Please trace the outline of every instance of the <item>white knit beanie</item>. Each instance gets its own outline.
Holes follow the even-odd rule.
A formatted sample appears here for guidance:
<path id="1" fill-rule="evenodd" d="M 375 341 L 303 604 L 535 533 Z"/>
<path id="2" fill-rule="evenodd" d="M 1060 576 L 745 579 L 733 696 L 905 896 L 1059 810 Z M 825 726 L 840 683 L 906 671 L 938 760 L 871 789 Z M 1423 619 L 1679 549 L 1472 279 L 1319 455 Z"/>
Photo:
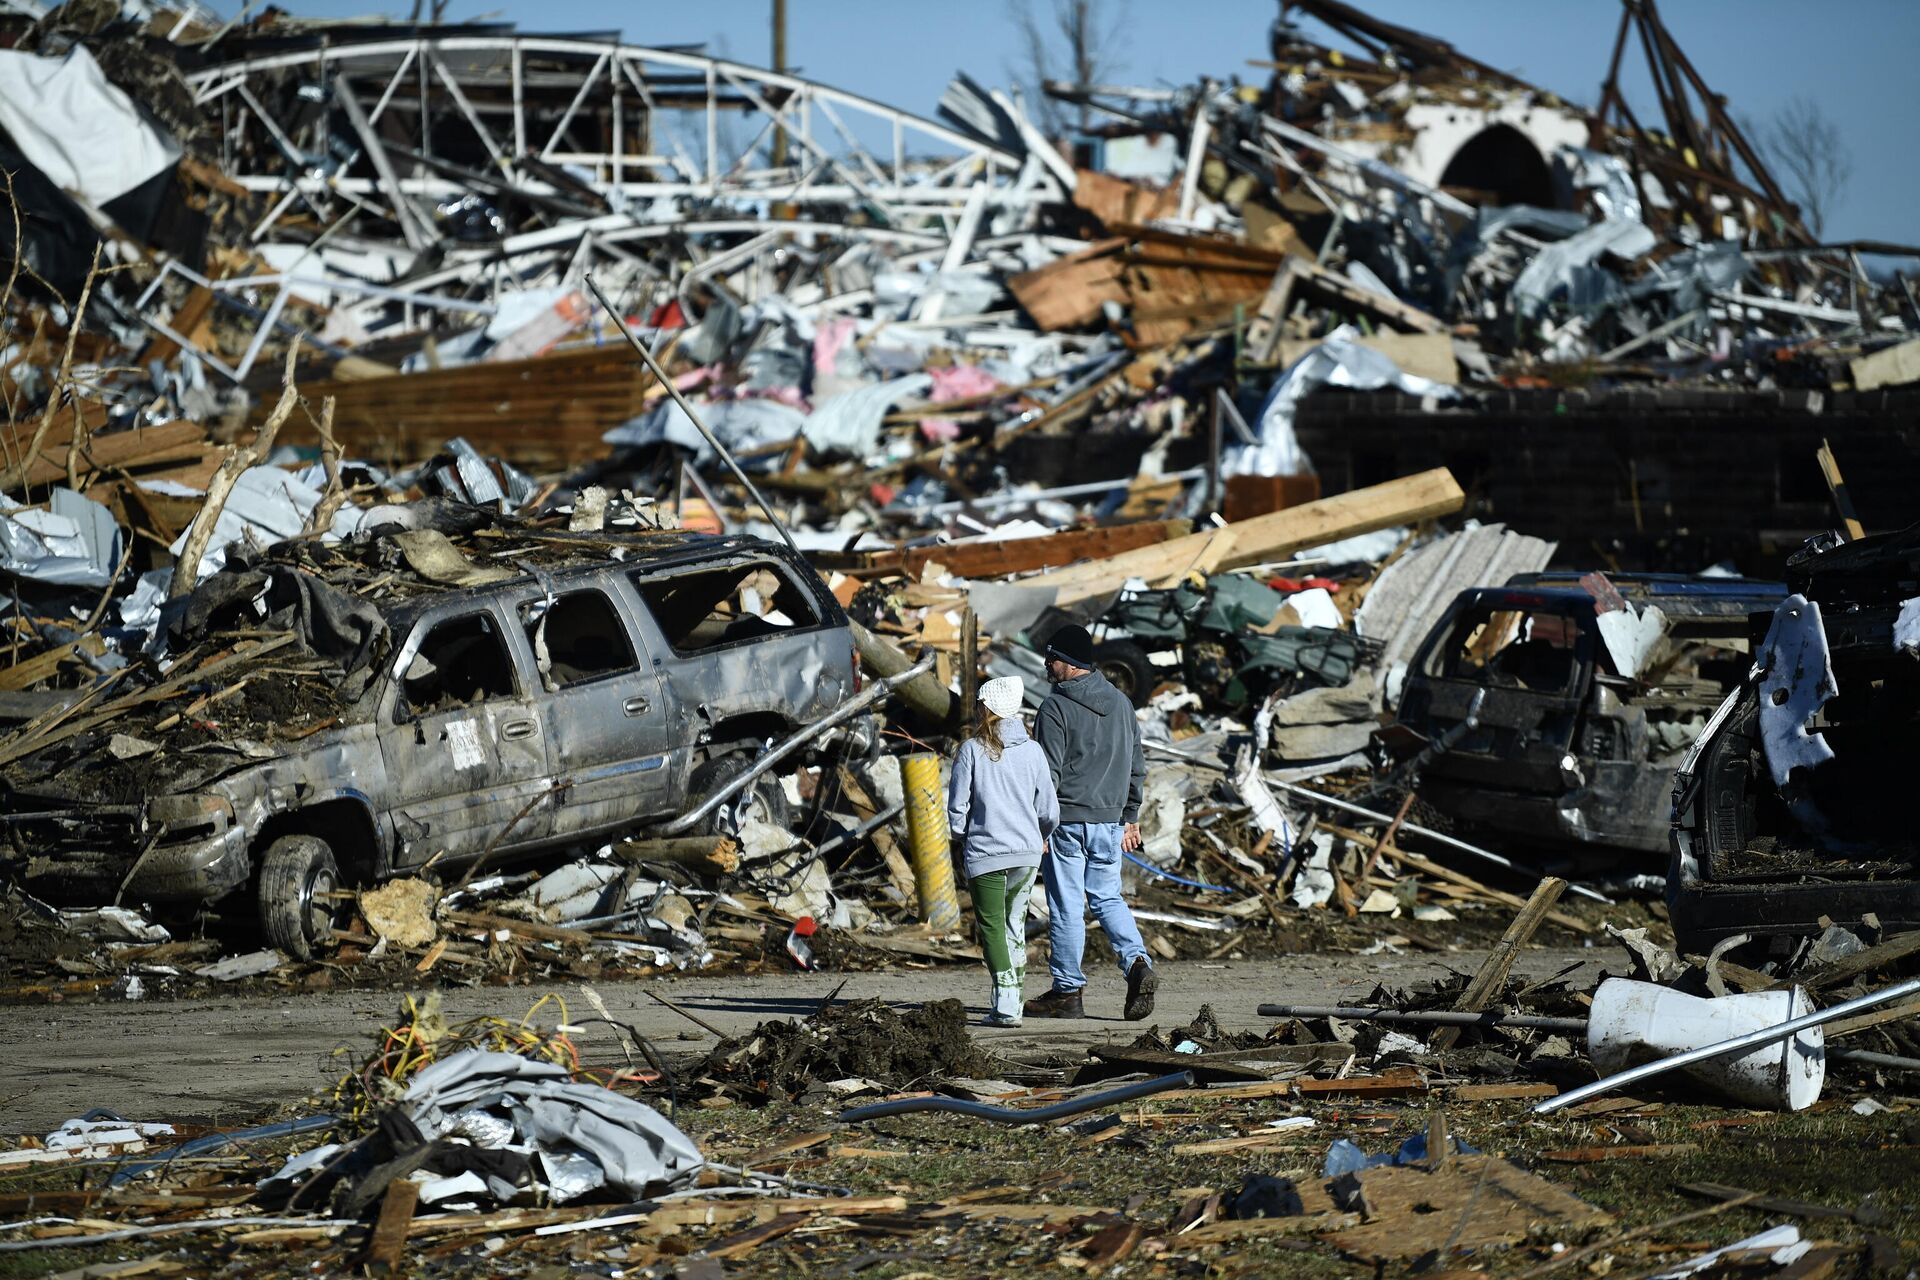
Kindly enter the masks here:
<path id="1" fill-rule="evenodd" d="M 978 693 L 979 702 L 997 717 L 1010 718 L 1017 715 L 1023 702 L 1024 686 L 1021 677 L 1014 676 L 991 679 L 982 685 Z"/>

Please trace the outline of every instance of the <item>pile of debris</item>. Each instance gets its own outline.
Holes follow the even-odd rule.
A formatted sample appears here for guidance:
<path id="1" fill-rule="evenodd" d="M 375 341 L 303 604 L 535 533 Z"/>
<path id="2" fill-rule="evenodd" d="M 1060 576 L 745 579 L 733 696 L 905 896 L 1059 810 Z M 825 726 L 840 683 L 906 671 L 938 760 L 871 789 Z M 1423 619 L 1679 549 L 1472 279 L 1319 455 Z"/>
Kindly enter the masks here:
<path id="1" fill-rule="evenodd" d="M 1068 620 L 1094 628 L 1100 671 L 1135 701 L 1152 763 L 1136 877 L 1159 956 L 1460 944 L 1540 878 L 1501 851 L 1549 838 L 1572 890 L 1551 925 L 1591 935 L 1575 906 L 1650 887 L 1658 866 L 1616 856 L 1664 849 L 1668 779 L 1743 666 L 1731 594 L 1705 603 L 1630 572 L 1542 577 L 1558 546 L 1490 522 L 1437 523 L 1487 505 L 1471 449 L 1336 473 L 1295 428 L 1307 405 L 1374 389 L 1405 398 L 1415 416 L 1479 412 L 1524 388 L 1887 387 L 1914 372 L 1912 291 L 1864 270 L 1874 246 L 1817 244 L 1647 4 L 1626 8 L 1669 85 L 1664 132 L 1641 126 L 1611 88 L 1595 113 L 1329 0 L 1290 5 L 1360 53 L 1277 28 L 1272 81 L 1135 94 L 1052 85 L 1086 110 L 1105 168 L 1072 162 L 1011 97 L 959 76 L 930 121 L 782 72 L 604 38 L 530 36 L 507 27 L 112 15 L 79 4 L 1 21 L 0 120 L 17 154 L 1 530 L 6 665 L 0 668 L 0 845 L 23 937 L 63 907 L 141 909 L 98 946 L 36 941 L 12 973 L 29 996 L 139 990 L 207 968 L 244 917 L 264 933 L 222 969 L 292 983 L 454 969 L 466 977 L 967 957 L 908 860 L 899 752 L 951 739 L 982 676 L 1023 674 L 1037 697 L 1040 639 Z M 657 586 L 644 568 L 683 556 L 744 566 L 710 595 Z M 582 725 L 617 704 L 647 742 L 622 757 Z M 1578 711 L 1550 707 L 1540 662 L 1606 694 Z M 57 90 L 86 131 L 53 130 L 24 105 Z M 739 693 L 780 669 L 777 705 L 700 695 L 701 679 Z M 447 601 L 497 589 L 502 608 L 459 629 Z M 562 867 L 536 883 L 495 864 L 537 853 Z M 1629 484 L 1636 528 L 1658 496 L 1653 466 Z M 842 706 L 877 675 L 882 725 Z M 1579 715 L 1576 731 L 1530 739 L 1538 717 Z M 1510 766 L 1534 781 L 1517 799 L 1486 779 Z M 598 606 L 573 584 L 621 578 Z M 502 667 L 461 665 L 498 643 Z M 884 123 L 891 155 L 860 146 Z"/>
<path id="2" fill-rule="evenodd" d="M 1884 1032 L 1911 1013 L 1915 982 L 1878 983 L 1920 950 L 1920 933 L 1850 943 L 1837 934 L 1778 972 L 1755 973 L 1712 957 L 1689 965 L 1636 933 L 1625 934 L 1628 976 L 1611 976 L 1590 962 L 1522 979 L 1511 974 L 1516 948 L 1497 949 L 1477 973 L 1388 992 L 1368 1007 L 1263 1007 L 1266 1030 L 1224 1031 L 1213 1009 L 1127 1046 L 994 1043 L 992 1056 L 1019 1085 L 966 1077 L 984 1061 L 952 1001 L 903 1012 L 881 1003 L 825 1004 L 809 1019 L 767 1023 L 690 1064 L 669 1061 L 588 989 L 591 1017 L 550 995 L 521 1019 L 486 1017 L 451 1026 L 433 1002 L 411 1002 L 318 1108 L 243 1129 L 210 1131 L 94 1113 L 0 1156 L 9 1219 L 0 1251 L 136 1249 L 149 1270 L 232 1264 L 308 1269 L 399 1268 L 408 1259 L 498 1267 L 503 1252 L 665 1274 L 756 1274 L 875 1262 L 875 1249 L 910 1240 L 915 1264 L 1111 1266 L 1135 1257 L 1168 1265 L 1350 1263 L 1524 1274 L 1578 1263 L 1660 1276 L 1797 1275 L 1851 1265 L 1843 1274 L 1892 1275 L 1913 1237 L 1902 1145 L 1913 1129 L 1911 1103 L 1885 1087 L 1920 1063 L 1835 1042 Z M 1847 1143 L 1847 1170 L 1778 1159 L 1781 1145 Z M 849 1095 L 895 1093 L 839 1111 Z M 1811 992 L 1838 1003 L 1809 1014 Z M 1004 1125 L 987 1144 L 978 1124 Z"/>

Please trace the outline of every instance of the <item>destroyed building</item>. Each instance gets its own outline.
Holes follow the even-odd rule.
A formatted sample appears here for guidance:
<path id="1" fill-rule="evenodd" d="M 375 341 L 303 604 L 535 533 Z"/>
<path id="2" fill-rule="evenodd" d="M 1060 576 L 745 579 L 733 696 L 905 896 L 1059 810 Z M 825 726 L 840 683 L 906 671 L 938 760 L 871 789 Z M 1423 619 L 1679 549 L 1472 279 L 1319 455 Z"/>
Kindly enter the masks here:
<path id="1" fill-rule="evenodd" d="M 69 1274 L 931 1274 L 1286 1274 L 1901 1275 L 1920 1245 L 1913 1181 L 1914 856 L 1897 796 L 1914 754 L 1917 535 L 1910 525 L 1920 317 L 1900 246 L 1816 238 L 1649 0 L 1628 0 L 1590 105 L 1336 0 L 1284 0 L 1256 70 L 1157 88 L 1049 83 L 1083 126 L 1051 137 L 1024 98 L 959 70 L 930 118 L 803 76 L 630 35 L 440 21 L 22 0 L 0 14 L 0 159 L 16 218 L 0 217 L 0 398 L 0 1001 L 34 1006 L 0 1069 L 20 1142 L 0 1155 L 0 1254 L 73 1251 Z M 1156 1022 L 989 1026 L 963 998 L 987 952 L 956 876 L 941 773 L 989 678 L 1018 675 L 1037 704 L 1051 634 L 1086 624 L 1097 668 L 1131 703 L 1147 768 L 1122 882 L 1161 985 Z M 1660 115 L 1635 116 L 1622 77 L 1643 57 Z M 1042 974 L 1040 894 L 1027 908 L 1028 978 Z M 368 992 L 400 1006 L 358 1051 Z"/>

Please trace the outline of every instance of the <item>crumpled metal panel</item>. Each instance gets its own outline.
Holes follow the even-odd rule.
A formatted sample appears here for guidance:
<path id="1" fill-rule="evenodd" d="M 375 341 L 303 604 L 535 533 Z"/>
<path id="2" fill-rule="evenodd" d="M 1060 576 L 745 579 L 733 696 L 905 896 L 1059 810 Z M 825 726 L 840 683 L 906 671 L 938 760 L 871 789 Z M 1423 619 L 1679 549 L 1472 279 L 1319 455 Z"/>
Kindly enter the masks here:
<path id="1" fill-rule="evenodd" d="M 1397 701 L 1398 673 L 1460 592 L 1475 587 L 1500 587 L 1516 574 L 1543 570 L 1558 544 L 1511 531 L 1501 524 L 1491 524 L 1438 538 L 1409 552 L 1380 574 L 1354 618 L 1359 634 L 1386 642 L 1380 669 L 1388 675 L 1382 683 L 1389 702 Z"/>
<path id="2" fill-rule="evenodd" d="M 1756 661 L 1761 667 L 1758 714 L 1763 747 L 1775 787 L 1785 787 L 1794 768 L 1814 768 L 1835 757 L 1823 736 L 1809 730 L 1810 719 L 1838 692 L 1819 606 L 1798 594 L 1788 597 L 1777 609 Z"/>

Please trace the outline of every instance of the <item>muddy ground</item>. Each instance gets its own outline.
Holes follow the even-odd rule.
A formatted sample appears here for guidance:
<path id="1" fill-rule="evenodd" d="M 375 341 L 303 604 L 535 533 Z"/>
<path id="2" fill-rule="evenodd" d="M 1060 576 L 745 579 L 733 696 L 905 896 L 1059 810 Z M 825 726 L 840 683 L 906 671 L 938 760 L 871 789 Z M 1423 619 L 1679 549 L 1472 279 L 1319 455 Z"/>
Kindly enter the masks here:
<path id="1" fill-rule="evenodd" d="M 308 992 L 299 994 L 152 1002 L 107 1002 L 10 1009 L 9 1033 L 0 1044 L 0 1126 L 7 1134 L 38 1133 L 95 1107 L 108 1107 L 129 1118 L 237 1125 L 324 1089 L 345 1070 L 335 1048 L 362 1053 L 373 1028 L 391 1024 L 397 999 L 391 992 Z M 712 1046 L 715 1037 L 647 995 L 661 993 L 731 1036 L 770 1018 L 805 1017 L 844 982 L 841 1000 L 874 998 L 912 1003 L 958 996 L 976 1021 L 985 1011 L 985 973 L 970 965 L 847 974 L 766 973 L 752 977 L 695 975 L 595 985 L 615 1018 L 630 1022 L 668 1054 L 693 1059 Z M 1184 1025 L 1209 1003 L 1224 1028 L 1264 1028 L 1272 1023 L 1255 1012 L 1261 1002 L 1337 1003 L 1364 999 L 1377 984 L 1402 985 L 1479 967 L 1485 950 L 1463 950 L 1442 955 L 1299 955 L 1277 960 L 1165 963 L 1154 1023 Z M 1119 1018 L 1124 986 L 1116 972 L 1091 966 L 1087 1020 L 1037 1022 L 1006 1031 L 969 1028 L 986 1051 L 1014 1052 L 1038 1044 L 1129 1044 L 1144 1027 Z M 453 989 L 441 993 L 448 1017 L 456 1021 L 487 1014 L 518 1018 L 549 989 L 580 1005 L 580 983 L 568 981 L 550 987 Z M 1575 982 L 1588 984 L 1604 963 L 1625 969 L 1617 947 L 1529 949 L 1515 971 L 1542 978 L 1576 964 Z M 613 1040 L 609 1028 L 591 1025 L 582 1036 L 584 1044 Z M 1029 972 L 1029 990 L 1042 990 L 1045 975 Z"/>

